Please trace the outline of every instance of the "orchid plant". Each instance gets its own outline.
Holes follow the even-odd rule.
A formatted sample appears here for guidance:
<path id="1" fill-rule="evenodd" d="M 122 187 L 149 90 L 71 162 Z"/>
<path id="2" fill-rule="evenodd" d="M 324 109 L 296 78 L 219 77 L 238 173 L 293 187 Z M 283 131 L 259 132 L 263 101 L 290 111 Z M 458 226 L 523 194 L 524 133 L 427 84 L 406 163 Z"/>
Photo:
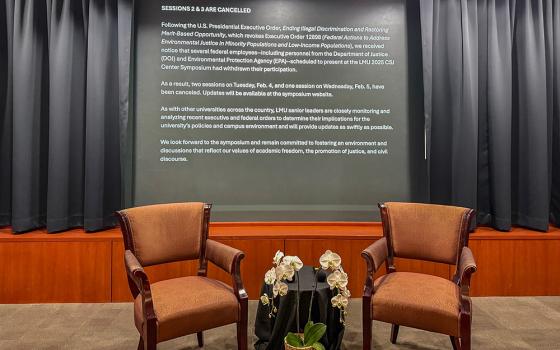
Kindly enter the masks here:
<path id="1" fill-rule="evenodd" d="M 350 296 L 350 292 L 348 288 L 348 275 L 343 271 L 341 257 L 337 254 L 329 250 L 327 250 L 320 258 L 321 269 L 331 271 L 327 278 L 327 282 L 332 290 L 336 290 L 336 295 L 330 299 L 333 307 L 340 309 L 340 322 L 344 325 L 347 313 L 346 309 L 348 305 L 348 301 Z"/>
<path id="2" fill-rule="evenodd" d="M 269 318 L 276 314 L 277 310 L 276 306 L 274 304 L 274 299 L 278 296 L 286 296 L 288 291 L 288 285 L 284 282 L 292 280 L 297 273 L 303 266 L 302 261 L 296 256 L 284 256 L 284 252 L 277 251 L 273 259 L 274 266 L 266 272 L 264 280 L 266 285 L 272 286 L 272 297 L 265 292 L 260 298 L 262 305 L 270 305 L 270 309 Z"/>
<path id="3" fill-rule="evenodd" d="M 284 281 L 292 281 L 295 275 L 298 291 L 296 298 L 296 325 L 298 332 L 300 331 L 299 314 L 299 271 L 304 265 L 298 256 L 285 256 L 283 252 L 277 251 L 273 259 L 274 266 L 269 270 L 265 274 L 264 280 L 265 284 L 272 287 L 272 296 L 265 292 L 260 298 L 262 304 L 270 307 L 269 318 L 274 317 L 278 311 L 275 305 L 275 298 L 279 296 L 285 296 L 288 292 L 288 284 Z M 332 290 L 336 290 L 336 295 L 330 300 L 333 307 L 340 309 L 340 323 L 345 324 L 346 309 L 350 293 L 347 287 L 348 283 L 348 275 L 343 271 L 341 257 L 328 249 L 320 258 L 320 264 L 322 269 L 327 270 L 331 272 L 327 278 L 327 282 Z M 317 269 L 314 269 L 315 275 L 314 287 L 312 291 L 309 311 L 308 321 L 304 328 L 304 333 L 302 337 L 289 332 L 284 341 L 291 346 L 300 347 L 309 346 L 315 349 L 320 350 L 325 349 L 319 341 L 326 331 L 326 325 L 319 323 L 314 324 L 311 320 L 311 310 L 317 285 Z"/>

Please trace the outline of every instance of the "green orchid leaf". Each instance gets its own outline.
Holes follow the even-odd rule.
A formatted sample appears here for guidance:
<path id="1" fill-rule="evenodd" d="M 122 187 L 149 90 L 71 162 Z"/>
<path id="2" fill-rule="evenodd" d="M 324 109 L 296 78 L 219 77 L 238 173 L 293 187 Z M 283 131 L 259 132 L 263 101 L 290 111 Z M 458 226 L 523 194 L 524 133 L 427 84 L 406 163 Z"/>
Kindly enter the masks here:
<path id="1" fill-rule="evenodd" d="M 292 346 L 297 347 L 301 347 L 304 345 L 302 340 L 300 337 L 295 334 L 291 332 L 290 332 L 286 335 L 285 339 L 286 343 Z"/>
<path id="2" fill-rule="evenodd" d="M 305 341 L 304 345 L 306 346 L 310 346 L 315 343 L 319 341 L 323 336 L 325 333 L 327 328 L 325 324 L 321 323 L 317 323 L 309 327 L 308 331 L 304 333 L 304 341 Z"/>
<path id="3" fill-rule="evenodd" d="M 316 350 L 325 350 L 325 348 L 322 343 L 317 342 L 313 344 L 312 343 L 312 347 Z"/>
<path id="4" fill-rule="evenodd" d="M 304 329 L 304 333 L 305 335 L 308 331 L 310 327 L 314 325 L 314 322 L 312 321 L 308 321 L 305 326 Z"/>

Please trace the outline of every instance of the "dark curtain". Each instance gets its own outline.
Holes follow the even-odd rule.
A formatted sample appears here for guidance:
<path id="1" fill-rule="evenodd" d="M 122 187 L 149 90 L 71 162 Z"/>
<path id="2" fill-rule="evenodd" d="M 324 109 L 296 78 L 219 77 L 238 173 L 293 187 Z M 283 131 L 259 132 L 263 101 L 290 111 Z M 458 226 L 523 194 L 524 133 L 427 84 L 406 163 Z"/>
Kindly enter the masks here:
<path id="1" fill-rule="evenodd" d="M 121 207 L 121 135 L 126 134 L 128 110 L 128 73 L 130 38 L 130 1 L 106 0 L 3 0 L 0 12 L 0 58 L 1 62 L 0 91 L 0 225 L 11 225 L 14 232 L 22 232 L 45 226 L 50 233 L 82 226 L 89 231 L 99 230 L 115 224 L 112 213 Z"/>
<path id="2" fill-rule="evenodd" d="M 430 196 L 432 202 L 466 206 L 478 209 L 478 223 L 491 225 L 500 230 L 509 230 L 513 224 L 546 231 L 550 221 L 558 225 L 560 221 L 560 88 L 559 82 L 560 54 L 560 2 L 553 0 L 421 0 L 420 5 L 422 29 L 426 128 L 429 147 Z"/>
<path id="3" fill-rule="evenodd" d="M 421 15 L 426 128 L 428 142 L 431 201 L 478 208 L 478 222 L 503 230 L 519 225 L 545 231 L 550 221 L 560 223 L 560 3 L 552 0 L 423 0 L 419 3 Z M 0 4 L 0 225 L 11 225 L 15 233 L 45 226 L 52 232 L 82 226 L 91 231 L 113 225 L 112 212 L 122 206 L 122 182 L 127 142 L 131 0 L 3 0 Z"/>

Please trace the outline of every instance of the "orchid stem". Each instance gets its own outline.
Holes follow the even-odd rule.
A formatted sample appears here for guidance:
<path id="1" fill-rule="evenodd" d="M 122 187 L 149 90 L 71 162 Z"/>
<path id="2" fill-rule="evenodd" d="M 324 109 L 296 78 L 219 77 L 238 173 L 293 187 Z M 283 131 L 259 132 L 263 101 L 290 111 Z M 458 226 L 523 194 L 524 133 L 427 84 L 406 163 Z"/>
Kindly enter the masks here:
<path id="1" fill-rule="evenodd" d="M 299 277 L 299 273 L 297 270 L 296 272 L 297 287 L 296 304 L 296 321 L 297 333 L 301 332 L 300 331 L 299 308 L 299 303 L 300 295 L 299 297 L 300 292 Z"/>
<path id="2" fill-rule="evenodd" d="M 314 282 L 311 296 L 309 308 L 308 313 L 308 318 L 307 322 L 310 322 L 311 320 L 312 307 L 313 305 L 314 296 L 317 286 L 317 275 L 318 269 L 317 271 L 314 267 L 313 269 L 314 273 Z"/>

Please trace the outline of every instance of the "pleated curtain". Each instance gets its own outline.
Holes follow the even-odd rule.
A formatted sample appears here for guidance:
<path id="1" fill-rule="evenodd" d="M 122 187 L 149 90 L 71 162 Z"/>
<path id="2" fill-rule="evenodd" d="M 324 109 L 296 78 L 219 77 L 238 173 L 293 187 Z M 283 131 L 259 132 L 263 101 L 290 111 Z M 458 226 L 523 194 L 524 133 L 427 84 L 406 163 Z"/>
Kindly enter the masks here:
<path id="1" fill-rule="evenodd" d="M 121 207 L 121 181 L 122 135 L 126 135 L 128 115 L 128 80 L 130 37 L 130 2 L 113 0 L 4 0 L 0 10 L 0 64 L 0 225 L 11 225 L 14 232 L 23 232 L 45 226 L 50 233 L 76 227 L 82 227 L 91 232 L 116 224 L 112 212 Z"/>
<path id="2" fill-rule="evenodd" d="M 560 224 L 560 41 L 560 2 L 553 0 L 422 0 L 419 5 L 422 29 L 425 116 L 429 154 L 430 198 L 432 202 L 465 206 L 478 209 L 478 224 L 488 224 L 500 230 L 510 230 L 514 224 L 546 232 L 549 222 Z"/>

